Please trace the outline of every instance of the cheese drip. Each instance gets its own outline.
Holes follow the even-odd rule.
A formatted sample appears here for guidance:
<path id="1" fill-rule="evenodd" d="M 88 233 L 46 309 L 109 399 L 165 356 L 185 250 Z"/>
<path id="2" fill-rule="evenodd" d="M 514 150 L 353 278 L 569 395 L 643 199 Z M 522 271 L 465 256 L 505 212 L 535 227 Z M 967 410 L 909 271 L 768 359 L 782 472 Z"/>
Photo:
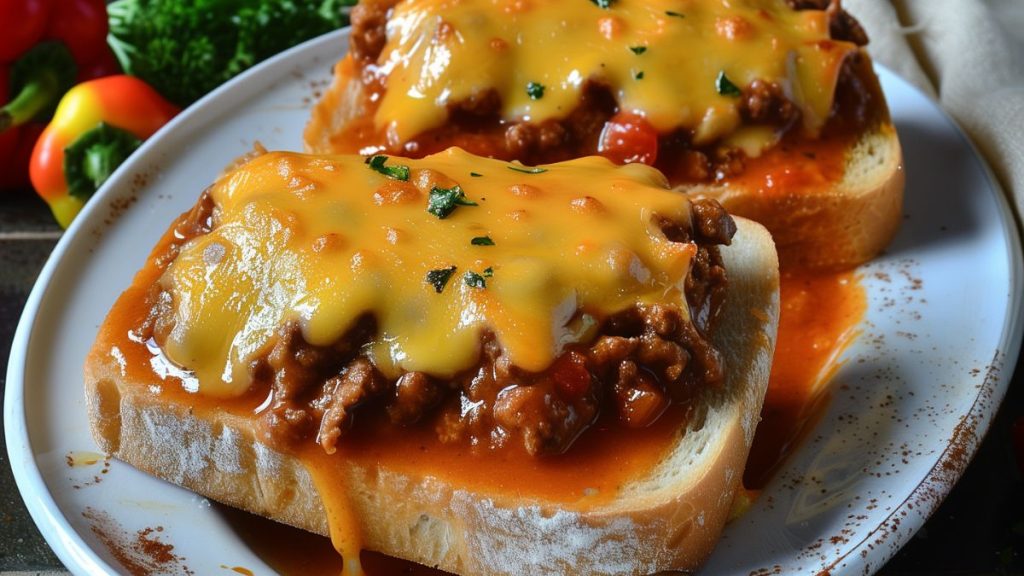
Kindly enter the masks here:
<path id="1" fill-rule="evenodd" d="M 296 324 L 311 345 L 332 345 L 364 315 L 374 316 L 379 331 L 363 350 L 383 374 L 393 379 L 406 371 L 421 371 L 446 379 L 478 362 L 482 333 L 492 331 L 513 364 L 531 372 L 545 369 L 567 344 L 588 340 L 600 319 L 640 303 L 684 302 L 684 284 L 696 246 L 667 240 L 658 219 L 689 225 L 691 206 L 684 195 L 669 190 L 662 174 L 644 165 L 616 166 L 597 156 L 553 165 L 529 174 L 519 165 L 476 157 L 456 148 L 419 160 L 388 158 L 385 167 L 409 166 L 408 182 L 387 177 L 356 156 L 312 156 L 294 153 L 268 153 L 224 176 L 210 191 L 218 210 L 215 229 L 188 242 L 160 280 L 172 296 L 173 327 L 163 345 L 169 360 L 196 373 L 200 393 L 218 396 L 241 395 L 251 385 L 253 361 L 269 352 L 285 324 Z M 427 210 L 432 190 L 450 190 L 457 185 L 474 205 L 460 205 L 443 220 Z M 455 269 L 442 287 L 436 271 Z"/>
<path id="2" fill-rule="evenodd" d="M 494 90 L 501 99 L 501 117 L 509 121 L 541 121 L 565 117 L 578 106 L 583 86 L 589 79 L 610 87 L 622 110 L 642 115 L 661 133 L 691 129 L 697 145 L 729 136 L 740 125 L 739 98 L 719 88 L 719 74 L 741 88 L 758 79 L 778 84 L 803 113 L 804 129 L 815 135 L 828 118 L 842 61 L 858 48 L 853 43 L 830 40 L 828 14 L 819 10 L 794 10 L 783 0 L 612 0 L 606 10 L 587 0 L 407 0 L 397 5 L 387 25 L 387 42 L 376 69 L 386 87 L 375 116 L 376 128 L 386 133 L 390 149 L 446 122 L 449 106 Z"/>

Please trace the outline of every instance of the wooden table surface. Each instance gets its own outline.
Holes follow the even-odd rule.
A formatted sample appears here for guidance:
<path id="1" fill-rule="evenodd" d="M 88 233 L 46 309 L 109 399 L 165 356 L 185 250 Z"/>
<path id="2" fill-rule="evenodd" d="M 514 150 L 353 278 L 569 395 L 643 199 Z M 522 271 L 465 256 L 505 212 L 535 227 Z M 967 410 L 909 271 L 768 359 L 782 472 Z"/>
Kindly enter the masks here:
<path id="1" fill-rule="evenodd" d="M 1024 415 L 1024 371 L 1018 369 L 1005 401 L 985 440 L 963 478 L 918 534 L 880 573 L 888 575 L 939 575 L 1024 574 L 1024 494 L 1020 461 L 1014 455 L 1010 431 L 1015 420 Z M 44 203 L 28 191 L 0 194 L 0 391 L 4 386 L 12 336 L 23 306 L 38 273 L 60 236 L 60 230 L 53 222 Z M 40 574 L 62 573 L 64 568 L 43 539 L 30 518 L 15 485 L 4 449 L 0 454 L 0 573 Z"/>

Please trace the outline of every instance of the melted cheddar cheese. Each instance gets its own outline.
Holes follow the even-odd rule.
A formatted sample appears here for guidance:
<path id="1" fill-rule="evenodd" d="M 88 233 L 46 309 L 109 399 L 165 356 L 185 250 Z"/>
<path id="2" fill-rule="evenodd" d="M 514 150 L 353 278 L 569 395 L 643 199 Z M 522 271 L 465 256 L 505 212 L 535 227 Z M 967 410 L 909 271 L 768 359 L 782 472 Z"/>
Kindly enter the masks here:
<path id="1" fill-rule="evenodd" d="M 387 25 L 387 43 L 374 70 L 386 88 L 375 115 L 376 128 L 385 133 L 391 150 L 425 131 L 445 125 L 451 105 L 494 91 L 500 98 L 503 120 L 540 122 L 565 117 L 577 107 L 585 82 L 594 81 L 608 86 L 622 111 L 642 115 L 661 133 L 690 129 L 697 145 L 725 138 L 740 127 L 739 97 L 730 87 L 743 87 L 756 80 L 775 83 L 801 109 L 805 131 L 815 135 L 828 118 L 841 65 L 846 56 L 858 49 L 853 43 L 830 40 L 828 14 L 819 10 L 795 10 L 782 0 L 609 0 L 607 9 L 587 0 L 407 0 L 396 5 Z"/>
<path id="2" fill-rule="evenodd" d="M 684 195 L 667 190 L 665 178 L 653 168 L 637 164 L 619 167 L 597 156 L 533 169 L 451 150 L 419 160 L 387 158 L 382 167 L 357 156 L 311 156 L 293 153 L 268 153 L 227 174 L 210 189 L 217 215 L 213 230 L 186 243 L 160 282 L 172 296 L 173 327 L 162 346 L 170 361 L 195 373 L 200 393 L 225 397 L 241 395 L 251 386 L 253 361 L 267 354 L 284 325 L 298 325 L 306 341 L 316 346 L 336 343 L 365 315 L 376 318 L 377 334 L 363 349 L 383 374 L 391 379 L 410 370 L 447 378 L 476 365 L 483 333 L 492 332 L 513 364 L 531 372 L 545 369 L 568 344 L 587 341 L 603 318 L 638 304 L 684 300 L 684 284 L 696 246 L 666 239 L 659 220 L 690 226 L 690 204 Z M 462 192 L 462 202 L 443 218 L 428 209 L 433 199 Z"/>

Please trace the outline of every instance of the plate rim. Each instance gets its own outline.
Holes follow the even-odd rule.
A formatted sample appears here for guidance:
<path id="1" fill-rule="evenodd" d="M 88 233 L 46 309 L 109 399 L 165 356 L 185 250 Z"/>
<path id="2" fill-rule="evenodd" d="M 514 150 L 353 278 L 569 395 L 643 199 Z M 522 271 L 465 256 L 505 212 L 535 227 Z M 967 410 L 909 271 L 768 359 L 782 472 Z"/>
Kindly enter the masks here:
<path id="1" fill-rule="evenodd" d="M 1020 358 L 1024 332 L 1024 245 L 1008 196 L 988 161 L 960 123 L 933 97 L 886 66 L 875 62 L 875 66 L 882 69 L 909 90 L 930 103 L 970 152 L 971 160 L 978 167 L 993 193 L 1006 247 L 1008 280 L 1007 311 L 994 355 L 968 411 L 962 414 L 954 431 L 927 474 L 886 516 L 884 520 L 868 532 L 862 540 L 826 565 L 823 573 L 845 574 L 859 568 L 873 574 L 879 570 L 901 550 L 942 504 L 960 481 L 989 432 L 1015 373 Z M 881 540 L 892 539 L 897 545 L 883 547 L 876 544 L 876 535 L 894 520 L 910 529 L 886 532 Z M 950 453 L 960 447 L 962 425 L 972 420 L 964 458 L 952 458 Z M 957 468 L 951 481 L 943 467 L 953 459 Z M 926 493 L 936 485 L 941 486 L 941 494 L 936 498 Z M 860 553 L 870 547 L 870 553 L 866 558 Z M 915 509 L 920 513 L 912 517 L 907 512 Z M 851 557 L 854 561 L 853 567 L 848 564 Z M 873 566 L 869 561 L 881 561 Z"/>
<path id="2" fill-rule="evenodd" d="M 209 104 L 229 96 L 240 85 L 274 67 L 304 62 L 308 53 L 314 53 L 335 42 L 343 42 L 351 30 L 346 27 L 309 40 L 260 63 L 217 88 L 186 109 L 144 143 L 140 150 L 116 171 L 60 239 L 38 275 L 20 316 L 12 342 L 6 378 L 3 412 L 7 453 L 19 493 L 34 522 L 49 545 L 68 570 L 77 573 L 117 573 L 116 569 L 100 557 L 71 524 L 49 490 L 37 462 L 28 433 L 24 400 L 26 360 L 34 337 L 41 304 L 49 290 L 52 278 L 65 259 L 71 245 L 97 217 L 93 215 L 106 207 L 105 200 L 125 174 L 130 174 L 149 160 L 148 150 L 160 144 L 166 135 L 205 111 Z M 884 522 L 871 529 L 863 540 L 832 561 L 829 567 L 840 572 L 871 565 L 877 570 L 897 553 L 940 505 L 959 481 L 989 430 L 1015 371 L 1024 334 L 1024 293 L 1021 283 L 1024 278 L 1024 251 L 1019 230 L 1006 194 L 985 158 L 957 121 L 933 98 L 883 65 L 876 63 L 876 67 L 902 83 L 903 87 L 928 101 L 971 152 L 972 160 L 980 169 L 994 196 L 1007 247 L 1009 283 L 1008 306 L 997 345 L 997 353 L 1002 352 L 1001 367 L 985 378 L 960 422 L 973 418 L 977 419 L 964 463 L 956 471 L 954 481 L 947 481 L 948 473 L 940 470 L 947 454 L 952 450 L 955 438 L 950 438 L 929 472 L 886 517 L 886 521 L 896 517 L 910 503 L 920 503 L 919 493 L 938 481 L 942 485 L 940 498 L 928 498 L 924 514 L 906 529 L 890 534 L 897 546 L 874 547 L 867 559 L 860 555 L 883 527 Z M 275 76 L 270 84 L 282 79 Z M 869 559 L 880 564 L 867 564 Z M 853 565 L 843 563 L 851 559 Z"/>

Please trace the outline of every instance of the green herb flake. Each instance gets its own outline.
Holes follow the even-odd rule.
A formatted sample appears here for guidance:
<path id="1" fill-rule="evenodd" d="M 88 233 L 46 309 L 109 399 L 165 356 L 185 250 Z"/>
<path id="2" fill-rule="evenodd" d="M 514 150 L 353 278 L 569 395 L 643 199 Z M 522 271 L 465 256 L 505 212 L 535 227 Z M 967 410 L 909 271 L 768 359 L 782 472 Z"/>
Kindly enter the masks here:
<path id="1" fill-rule="evenodd" d="M 632 46 L 628 48 L 636 55 L 640 55 L 646 52 L 648 47 L 644 46 Z"/>
<path id="2" fill-rule="evenodd" d="M 534 82 L 528 82 L 526 90 L 527 93 L 532 100 L 538 100 L 543 98 L 545 90 L 545 86 L 542 84 Z"/>
<path id="3" fill-rule="evenodd" d="M 470 176 L 473 177 L 482 177 L 483 175 L 479 173 L 474 172 L 470 172 Z"/>
<path id="4" fill-rule="evenodd" d="M 600 8 L 605 10 L 610 9 L 612 5 L 614 0 L 591 0 L 592 3 Z"/>
<path id="5" fill-rule="evenodd" d="M 458 206 L 477 206 L 477 203 L 466 199 L 464 192 L 458 184 L 450 188 L 433 187 L 429 195 L 427 211 L 441 219 L 443 219 L 450 215 Z"/>
<path id="6" fill-rule="evenodd" d="M 468 271 L 464 276 L 464 281 L 466 285 L 473 288 L 477 288 L 481 289 L 486 288 L 486 282 L 485 277 L 472 271 Z"/>
<path id="7" fill-rule="evenodd" d="M 371 169 L 389 178 L 402 181 L 408 181 L 410 174 L 410 170 L 408 166 L 400 165 L 384 166 L 389 157 L 383 155 L 374 155 L 365 161 Z"/>
<path id="8" fill-rule="evenodd" d="M 634 73 L 634 79 L 636 80 L 640 80 L 644 78 L 644 72 L 642 71 L 638 71 Z"/>
<path id="9" fill-rule="evenodd" d="M 451 266 L 446 268 L 431 270 L 426 274 L 426 282 L 432 285 L 437 293 L 442 293 L 446 285 L 456 270 L 456 266 Z"/>
<path id="10" fill-rule="evenodd" d="M 513 165 L 506 166 L 511 170 L 518 172 L 529 174 L 538 174 L 543 173 L 547 171 L 547 169 L 539 167 L 528 167 Z"/>
<path id="11" fill-rule="evenodd" d="M 686 18 L 685 14 L 673 11 L 666 11 L 665 13 L 667 16 L 681 18 Z"/>
<path id="12" fill-rule="evenodd" d="M 732 97 L 737 97 L 741 96 L 741 90 L 725 75 L 724 71 L 720 71 L 715 81 L 715 86 L 717 91 L 720 95 Z"/>
<path id="13" fill-rule="evenodd" d="M 488 236 L 480 236 L 472 238 L 471 243 L 472 245 L 481 246 L 491 246 L 495 245 L 494 241 Z"/>
<path id="14" fill-rule="evenodd" d="M 493 268 L 491 267 L 487 267 L 483 272 L 483 276 L 487 278 L 493 277 Z"/>

